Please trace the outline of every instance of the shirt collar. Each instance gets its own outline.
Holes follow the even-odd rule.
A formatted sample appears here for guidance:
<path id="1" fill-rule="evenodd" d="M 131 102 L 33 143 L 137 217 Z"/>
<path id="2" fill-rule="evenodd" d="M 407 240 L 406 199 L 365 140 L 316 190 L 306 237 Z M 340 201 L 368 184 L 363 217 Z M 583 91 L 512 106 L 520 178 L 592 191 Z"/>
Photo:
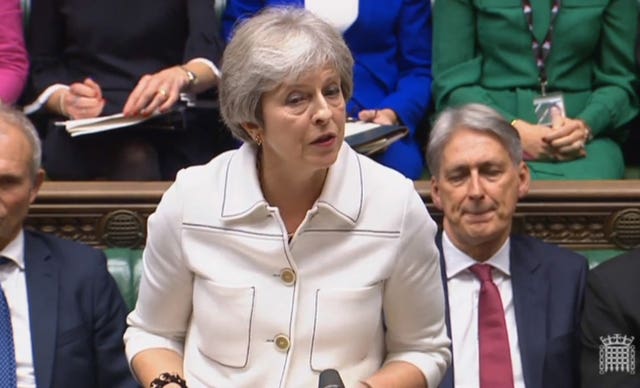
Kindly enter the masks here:
<path id="1" fill-rule="evenodd" d="M 352 225 L 356 223 L 362 211 L 364 193 L 363 188 L 363 175 L 359 157 L 347 144 L 343 142 L 336 161 L 329 169 L 323 189 L 314 207 L 323 208 Z M 266 210 L 268 205 L 261 191 L 256 166 L 256 147 L 245 142 L 230 158 L 227 163 L 222 211 L 222 218 L 228 220 L 246 218 L 259 209 Z"/>
<path id="2" fill-rule="evenodd" d="M 446 232 L 443 232 L 442 245 L 446 267 L 447 281 L 478 262 L 474 259 L 456 247 L 451 241 Z M 510 237 L 505 242 L 495 254 L 485 262 L 509 277 L 510 277 L 510 262 L 509 258 L 510 254 Z"/>
<path id="3" fill-rule="evenodd" d="M 0 256 L 3 256 L 15 262 L 18 267 L 22 270 L 24 270 L 24 233 L 21 228 L 17 235 L 4 249 L 0 251 Z"/>

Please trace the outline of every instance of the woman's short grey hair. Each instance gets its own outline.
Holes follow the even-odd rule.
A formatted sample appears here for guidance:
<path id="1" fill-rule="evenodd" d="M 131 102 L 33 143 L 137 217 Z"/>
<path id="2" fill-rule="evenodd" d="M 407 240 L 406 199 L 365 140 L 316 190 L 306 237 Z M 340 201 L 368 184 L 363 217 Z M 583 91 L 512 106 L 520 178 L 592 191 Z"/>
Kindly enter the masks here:
<path id="1" fill-rule="evenodd" d="M 346 101 L 351 97 L 353 88 L 353 59 L 350 51 L 339 32 L 331 26 L 303 8 L 285 7 L 268 7 L 255 16 L 240 23 L 235 30 L 223 56 L 219 89 L 220 109 L 224 121 L 235 137 L 245 141 L 254 141 L 240 125 L 244 123 L 253 123 L 263 126 L 261 99 L 264 93 L 274 90 L 285 81 L 293 81 L 310 71 L 322 69 L 328 66 L 336 70 L 340 77 L 342 93 Z"/>
<path id="2" fill-rule="evenodd" d="M 14 127 L 22 132 L 32 148 L 31 163 L 31 170 L 32 178 L 35 178 L 41 166 L 41 144 L 39 136 L 35 128 L 29 119 L 20 111 L 7 105 L 0 103 L 0 126 L 4 127 L 7 125 Z"/>
<path id="3" fill-rule="evenodd" d="M 509 124 L 497 111 L 484 105 L 475 103 L 453 108 L 446 108 L 438 117 L 430 133 L 426 156 L 429 170 L 432 176 L 438 178 L 440 171 L 443 151 L 453 135 L 459 130 L 465 129 L 489 134 L 498 139 L 508 152 L 514 165 L 518 165 L 522 160 L 522 149 L 520 137 L 516 129 Z"/>

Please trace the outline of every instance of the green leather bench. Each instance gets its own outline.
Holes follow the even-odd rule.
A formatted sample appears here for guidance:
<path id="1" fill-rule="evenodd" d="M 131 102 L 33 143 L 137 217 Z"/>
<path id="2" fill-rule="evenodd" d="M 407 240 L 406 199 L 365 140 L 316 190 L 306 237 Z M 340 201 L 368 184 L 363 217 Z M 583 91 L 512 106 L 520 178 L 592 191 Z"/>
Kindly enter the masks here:
<path id="1" fill-rule="evenodd" d="M 126 303 L 130 310 L 134 309 L 137 298 L 139 283 L 141 274 L 142 254 L 142 249 L 116 248 L 108 248 L 104 250 L 108 260 L 108 267 L 109 271 L 114 278 L 121 292 Z"/>
<path id="2" fill-rule="evenodd" d="M 114 278 L 130 310 L 134 309 L 137 298 L 141 272 L 142 256 L 142 249 L 114 248 L 106 248 L 105 252 L 108 258 L 108 267 L 110 272 Z M 587 250 L 577 250 L 577 252 L 584 255 L 588 260 L 591 268 L 623 252 L 622 250 L 606 249 L 589 249 Z"/>

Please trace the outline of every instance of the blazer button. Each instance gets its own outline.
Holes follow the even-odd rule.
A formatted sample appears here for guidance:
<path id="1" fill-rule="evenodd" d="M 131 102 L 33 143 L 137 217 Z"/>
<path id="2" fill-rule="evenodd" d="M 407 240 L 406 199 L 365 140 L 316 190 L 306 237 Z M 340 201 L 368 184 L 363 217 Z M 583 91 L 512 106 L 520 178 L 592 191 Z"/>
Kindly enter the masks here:
<path id="1" fill-rule="evenodd" d="M 280 271 L 280 278 L 283 283 L 288 286 L 290 286 L 294 284 L 296 280 L 296 275 L 294 271 L 290 268 L 285 268 Z"/>
<path id="2" fill-rule="evenodd" d="M 279 351 L 287 352 L 290 347 L 290 342 L 287 336 L 283 334 L 279 334 L 274 338 L 274 342 Z"/>

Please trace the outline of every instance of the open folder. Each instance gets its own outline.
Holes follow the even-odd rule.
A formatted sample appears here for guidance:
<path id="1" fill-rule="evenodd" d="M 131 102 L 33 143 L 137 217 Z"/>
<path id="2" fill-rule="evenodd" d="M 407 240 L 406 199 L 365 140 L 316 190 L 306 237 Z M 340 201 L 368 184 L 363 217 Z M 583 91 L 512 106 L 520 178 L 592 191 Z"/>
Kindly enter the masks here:
<path id="1" fill-rule="evenodd" d="M 366 155 L 370 155 L 383 150 L 396 141 L 408 135 L 409 131 L 407 127 L 399 125 L 382 125 L 369 122 L 356 121 L 346 123 L 345 132 L 345 141 L 356 151 Z"/>

